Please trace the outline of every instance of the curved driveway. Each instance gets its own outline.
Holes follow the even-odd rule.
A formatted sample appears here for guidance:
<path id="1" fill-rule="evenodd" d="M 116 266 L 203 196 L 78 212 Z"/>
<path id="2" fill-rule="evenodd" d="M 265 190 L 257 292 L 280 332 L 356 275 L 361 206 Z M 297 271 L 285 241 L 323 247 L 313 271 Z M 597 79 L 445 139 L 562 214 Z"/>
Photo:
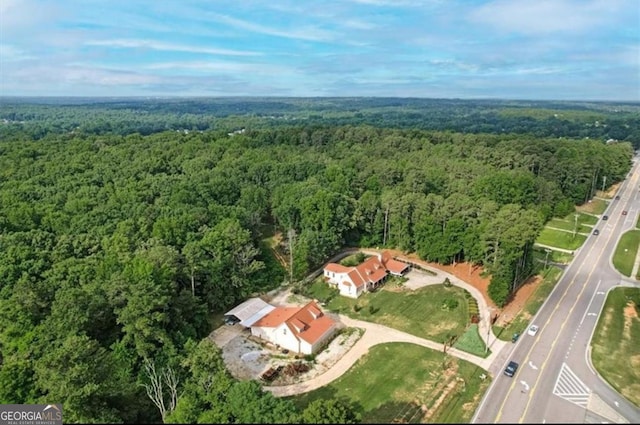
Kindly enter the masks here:
<path id="1" fill-rule="evenodd" d="M 308 392 L 327 385 L 341 376 L 350 369 L 360 357 L 367 353 L 370 347 L 379 344 L 391 342 L 408 342 L 436 350 L 443 350 L 443 344 L 422 338 L 382 325 L 354 319 L 344 315 L 332 315 L 346 326 L 364 329 L 364 334 L 353 347 L 328 370 L 324 373 L 305 382 L 284 386 L 268 386 L 262 387 L 277 396 L 288 396 Z M 481 320 L 479 324 L 479 331 L 486 344 L 487 340 L 493 341 L 490 345 L 492 352 L 487 358 L 479 357 L 451 347 L 447 348 L 447 353 L 475 364 L 488 371 L 495 362 L 498 358 L 500 353 L 507 343 L 498 339 L 491 333 L 489 323 L 489 310 L 485 300 L 480 291 L 455 276 L 441 270 L 431 268 L 422 263 L 416 262 L 443 277 L 441 283 L 447 276 L 453 284 L 469 291 L 477 300 L 481 314 Z M 368 254 L 375 254 L 377 251 L 367 250 L 362 251 Z"/>

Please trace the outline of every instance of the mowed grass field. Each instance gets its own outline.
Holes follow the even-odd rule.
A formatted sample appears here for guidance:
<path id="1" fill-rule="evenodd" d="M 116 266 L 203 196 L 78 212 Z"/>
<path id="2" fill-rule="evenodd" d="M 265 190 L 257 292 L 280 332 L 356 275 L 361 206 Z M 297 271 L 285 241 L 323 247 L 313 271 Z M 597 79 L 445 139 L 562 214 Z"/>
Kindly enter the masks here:
<path id="1" fill-rule="evenodd" d="M 603 213 L 606 209 L 609 203 L 608 201 L 599 198 L 595 198 L 584 204 L 575 208 L 579 212 L 583 212 L 591 214 L 595 214 L 598 215 Z"/>
<path id="2" fill-rule="evenodd" d="M 443 342 L 448 340 L 453 336 L 460 337 L 465 331 L 470 319 L 467 301 L 465 297 L 465 290 L 455 286 L 447 287 L 441 284 L 426 286 L 415 291 L 398 289 L 391 281 L 387 281 L 384 287 L 372 293 L 365 292 L 357 300 L 339 295 L 336 290 L 331 288 L 321 279 L 316 279 L 306 291 L 304 295 L 325 302 L 325 308 L 333 312 L 344 314 L 352 318 L 377 323 L 437 342 Z"/>
<path id="3" fill-rule="evenodd" d="M 611 290 L 608 295 L 593 336 L 591 355 L 592 362 L 597 371 L 622 395 L 640 408 L 640 322 L 638 305 L 640 301 L 640 289 L 636 288 L 623 287 Z"/>
<path id="4" fill-rule="evenodd" d="M 540 247 L 534 247 L 534 253 L 533 251 L 534 260 L 544 265 L 545 259 L 550 263 L 568 264 L 573 259 L 573 255 L 560 251 L 551 250 L 547 256 L 545 249 Z"/>
<path id="5" fill-rule="evenodd" d="M 621 273 L 626 276 L 630 276 L 632 272 L 639 243 L 640 245 L 640 230 L 631 230 L 624 233 L 621 237 L 616 248 L 612 261 L 615 268 Z"/>
<path id="6" fill-rule="evenodd" d="M 575 235 L 571 232 L 567 232 L 559 230 L 556 230 L 545 227 L 539 236 L 536 241 L 537 243 L 550 246 L 573 251 L 580 247 L 586 239 L 586 235 L 578 234 Z"/>
<path id="7" fill-rule="evenodd" d="M 490 383 L 491 378 L 482 379 L 483 370 L 474 364 L 446 355 L 442 352 L 407 343 L 386 343 L 375 346 L 341 377 L 326 386 L 305 394 L 298 395 L 291 398 L 299 407 L 304 408 L 312 401 L 321 398 L 338 398 L 352 405 L 361 416 L 361 423 L 469 423 L 483 395 Z"/>
<path id="8" fill-rule="evenodd" d="M 576 226 L 574 221 L 572 218 L 571 220 L 554 218 L 545 225 L 550 228 L 563 229 L 572 232 Z M 593 227 L 593 224 L 585 224 L 579 222 L 577 230 L 578 233 L 590 233 Z"/>

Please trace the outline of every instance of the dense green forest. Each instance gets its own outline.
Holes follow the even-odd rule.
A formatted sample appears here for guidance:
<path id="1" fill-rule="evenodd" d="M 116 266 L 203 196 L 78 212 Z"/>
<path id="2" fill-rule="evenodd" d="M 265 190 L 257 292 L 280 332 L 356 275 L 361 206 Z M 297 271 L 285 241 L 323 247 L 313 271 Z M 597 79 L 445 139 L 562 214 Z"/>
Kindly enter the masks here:
<path id="1" fill-rule="evenodd" d="M 193 131 L 214 130 L 231 131 L 242 128 L 262 129 L 297 124 L 308 126 L 321 125 L 369 125 L 381 128 L 397 128 L 496 134 L 513 133 L 547 137 L 589 138 L 600 140 L 630 141 L 635 149 L 640 149 L 640 104 L 634 103 L 503 100 L 479 100 L 400 98 L 230 98 L 1 98 L 0 119 L 0 139 L 6 137 L 35 139 L 61 133 L 117 134 L 124 135 L 135 133 L 145 135 L 167 130 Z"/>
<path id="2" fill-rule="evenodd" d="M 67 422 L 256 422 L 257 412 L 273 412 L 264 422 L 318 422 L 323 413 L 335 422 L 354 420 L 347 407 L 332 399 L 298 413 L 290 403 L 261 392 L 258 383 L 235 382 L 225 371 L 218 350 L 198 342 L 211 331 L 210 313 L 224 311 L 245 297 L 280 286 L 289 275 L 260 243 L 265 227 L 296 235 L 291 245 L 294 279 L 301 279 L 344 246 L 391 247 L 418 253 L 424 259 L 445 263 L 468 261 L 482 265 L 493 275 L 489 294 L 500 305 L 533 272 L 532 245 L 546 221 L 555 216 L 565 216 L 601 188 L 623 180 L 630 168 L 634 148 L 640 141 L 638 116 L 628 112 L 629 105 L 573 108 L 554 105 L 576 128 L 597 116 L 600 124 L 620 121 L 595 137 L 599 127 L 586 127 L 590 135 L 559 136 L 554 117 L 529 105 L 489 105 L 449 102 L 460 113 L 449 118 L 458 123 L 446 129 L 426 129 L 437 117 L 418 125 L 436 106 L 412 118 L 406 109 L 421 109 L 418 100 L 400 100 L 395 114 L 390 100 L 369 99 L 370 104 L 359 113 L 359 100 L 346 99 L 330 110 L 331 100 L 273 100 L 258 115 L 254 102 L 228 101 L 220 114 L 207 114 L 216 102 L 146 102 L 119 101 L 69 104 L 4 102 L 0 113 L 0 232 L 0 403 L 62 402 Z M 530 122 L 532 131 L 491 131 L 464 129 L 484 114 L 502 123 Z M 157 409 L 147 391 L 155 373 L 176 389 L 163 408 Z M 616 124 L 626 132 L 607 143 Z M 467 122 L 461 116 L 466 107 L 471 115 Z M 350 121 L 361 113 L 364 123 Z M 415 125 L 393 123 L 407 119 Z"/>

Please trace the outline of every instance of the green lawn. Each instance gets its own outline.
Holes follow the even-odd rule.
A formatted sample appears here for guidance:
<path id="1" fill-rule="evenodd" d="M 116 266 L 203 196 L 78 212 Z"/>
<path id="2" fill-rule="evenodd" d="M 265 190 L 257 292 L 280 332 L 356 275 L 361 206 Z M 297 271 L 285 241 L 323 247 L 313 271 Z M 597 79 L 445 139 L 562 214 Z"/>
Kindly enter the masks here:
<path id="1" fill-rule="evenodd" d="M 573 233 L 544 228 L 536 241 L 537 243 L 568 250 L 574 250 L 580 247 L 586 239 L 586 236 L 579 234 L 573 235 Z"/>
<path id="2" fill-rule="evenodd" d="M 551 220 L 545 225 L 548 227 L 557 228 L 566 230 L 573 231 L 576 226 L 574 219 L 568 220 L 555 218 Z M 580 233 L 590 233 L 594 225 L 588 225 L 581 223 L 579 218 L 578 222 L 577 231 Z"/>
<path id="3" fill-rule="evenodd" d="M 544 275 L 544 280 L 526 302 L 521 313 L 516 316 L 506 327 L 493 326 L 493 332 L 500 340 L 511 341 L 512 335 L 517 332 L 521 334 L 528 328 L 531 318 L 535 315 L 555 286 L 561 274 L 562 270 L 557 267 L 550 267 Z"/>
<path id="4" fill-rule="evenodd" d="M 482 357 L 488 356 L 491 352 L 486 350 L 487 347 L 479 333 L 479 329 L 477 324 L 471 324 L 461 336 L 456 341 L 453 346 L 455 348 Z"/>
<path id="5" fill-rule="evenodd" d="M 640 322 L 638 305 L 640 305 L 640 289 L 624 287 L 611 290 L 608 295 L 593 336 L 591 355 L 593 365 L 604 378 L 610 384 L 620 393 L 637 406 L 640 406 Z"/>
<path id="6" fill-rule="evenodd" d="M 464 333 L 469 322 L 468 305 L 465 296 L 465 290 L 454 286 L 448 288 L 443 285 L 430 285 L 415 291 L 398 289 L 394 290 L 380 289 L 373 293 L 363 293 L 357 300 L 339 295 L 336 290 L 328 289 L 328 285 L 320 279 L 316 279 L 312 284 L 304 289 L 303 294 L 326 303 L 325 309 L 335 312 L 345 314 L 352 318 L 381 324 L 424 338 L 439 342 L 443 342 L 454 336 L 459 337 Z M 385 283 L 385 287 L 397 288 L 390 279 Z"/>
<path id="7" fill-rule="evenodd" d="M 612 261 L 615 268 L 621 273 L 626 276 L 630 276 L 633 268 L 639 243 L 640 243 L 640 230 L 630 230 L 632 231 L 625 232 L 620 239 L 616 248 Z"/>
<path id="8" fill-rule="evenodd" d="M 328 385 L 308 393 L 290 397 L 298 407 L 305 408 L 311 401 L 321 398 L 326 399 L 335 397 L 351 404 L 360 415 L 362 423 L 469 423 L 481 399 L 480 395 L 485 392 L 490 383 L 489 376 L 484 381 L 480 377 L 485 371 L 474 364 L 446 355 L 442 352 L 407 343 L 386 343 L 372 347 L 368 354 L 359 359 L 353 367 L 342 376 Z M 426 413 L 421 410 L 423 404 L 427 408 Z"/>
<path id="9" fill-rule="evenodd" d="M 598 222 L 599 218 L 597 215 L 589 214 L 591 213 L 581 212 L 576 210 L 574 213 L 570 213 L 561 220 L 572 223 L 571 231 L 575 222 L 575 214 L 578 214 L 578 224 L 582 224 L 594 226 Z"/>
<path id="10" fill-rule="evenodd" d="M 572 261 L 574 255 L 559 251 L 551 250 L 547 258 L 547 254 L 544 248 L 540 247 L 534 247 L 534 251 L 533 255 L 535 260 L 543 265 L 544 267 L 545 257 L 549 263 L 567 264 Z"/>
<path id="11" fill-rule="evenodd" d="M 602 199 L 593 199 L 588 202 L 580 206 L 576 207 L 577 211 L 589 213 L 599 215 L 603 213 L 607 207 L 609 202 Z"/>

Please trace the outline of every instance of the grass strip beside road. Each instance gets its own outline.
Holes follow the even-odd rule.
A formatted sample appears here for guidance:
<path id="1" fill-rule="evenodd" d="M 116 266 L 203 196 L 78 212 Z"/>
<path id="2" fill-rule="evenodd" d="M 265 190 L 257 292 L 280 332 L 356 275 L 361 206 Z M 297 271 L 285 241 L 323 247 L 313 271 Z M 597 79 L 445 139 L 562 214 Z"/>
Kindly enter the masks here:
<path id="1" fill-rule="evenodd" d="M 536 242 L 540 244 L 574 251 L 581 246 L 586 239 L 586 236 L 579 234 L 573 235 L 573 233 L 547 228 L 545 227 L 537 239 Z"/>
<path id="2" fill-rule="evenodd" d="M 631 275 L 637 252 L 640 241 L 640 230 L 631 230 L 624 233 L 621 237 L 616 248 L 612 261 L 615 268 L 622 274 L 628 277 Z"/>
<path id="3" fill-rule="evenodd" d="M 619 287 L 614 289 L 609 292 L 593 336 L 591 346 L 591 357 L 592 363 L 598 372 L 612 387 L 635 405 L 640 407 L 640 307 L 640 288 Z"/>
<path id="4" fill-rule="evenodd" d="M 529 326 L 532 317 L 536 314 L 555 286 L 563 270 L 557 267 L 550 267 L 543 275 L 543 281 L 525 303 L 522 310 L 518 313 L 516 317 L 511 320 L 508 325 L 504 327 L 498 326 L 492 326 L 493 332 L 499 339 L 506 341 L 511 341 L 513 334 L 517 332 L 522 335 Z"/>
<path id="5" fill-rule="evenodd" d="M 576 208 L 577 211 L 599 215 L 603 213 L 606 209 L 609 203 L 610 202 L 598 198 L 594 198 L 588 202 L 577 207 Z"/>

